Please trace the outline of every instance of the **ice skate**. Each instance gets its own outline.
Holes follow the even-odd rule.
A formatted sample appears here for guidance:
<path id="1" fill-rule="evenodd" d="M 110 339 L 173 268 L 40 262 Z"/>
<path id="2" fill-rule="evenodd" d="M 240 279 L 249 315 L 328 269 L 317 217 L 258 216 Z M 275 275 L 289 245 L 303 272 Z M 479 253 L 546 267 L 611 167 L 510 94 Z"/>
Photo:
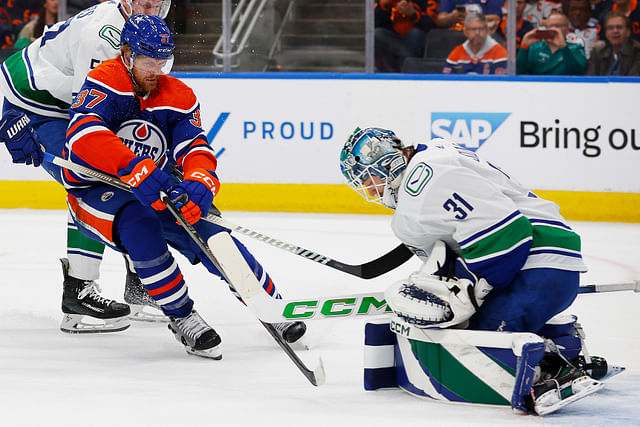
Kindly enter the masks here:
<path id="1" fill-rule="evenodd" d="M 540 365 L 542 370 L 540 379 L 533 385 L 531 393 L 530 410 L 535 413 L 542 416 L 554 412 L 563 407 L 587 396 L 597 391 L 603 387 L 604 383 L 588 376 L 584 370 L 566 363 L 558 371 L 554 365 L 551 372 L 546 371 L 545 359 Z"/>
<path id="2" fill-rule="evenodd" d="M 194 355 L 220 360 L 222 356 L 220 347 L 221 339 L 214 329 L 207 324 L 194 309 L 186 318 L 169 318 L 169 329 L 173 332 L 176 339 L 184 345 L 187 352 Z"/>
<path id="3" fill-rule="evenodd" d="M 131 313 L 129 317 L 132 320 L 150 322 L 169 322 L 169 318 L 163 314 L 160 308 L 155 301 L 148 293 L 137 275 L 131 268 L 129 262 L 125 256 L 125 263 L 127 270 L 124 293 L 124 299 L 131 309 Z"/>
<path id="4" fill-rule="evenodd" d="M 130 326 L 128 318 L 130 311 L 129 306 L 103 297 L 99 294 L 100 290 L 97 284 L 93 281 L 86 281 L 72 277 L 68 275 L 69 263 L 66 258 L 61 258 L 64 279 L 63 286 L 63 294 L 61 308 L 64 314 L 60 327 L 63 332 L 72 333 L 98 333 L 122 331 Z"/>
<path id="5" fill-rule="evenodd" d="M 308 346 L 302 338 L 306 332 L 306 323 L 299 321 L 294 322 L 289 322 L 273 323 L 272 325 L 278 333 L 290 346 L 296 350 L 308 350 Z"/>

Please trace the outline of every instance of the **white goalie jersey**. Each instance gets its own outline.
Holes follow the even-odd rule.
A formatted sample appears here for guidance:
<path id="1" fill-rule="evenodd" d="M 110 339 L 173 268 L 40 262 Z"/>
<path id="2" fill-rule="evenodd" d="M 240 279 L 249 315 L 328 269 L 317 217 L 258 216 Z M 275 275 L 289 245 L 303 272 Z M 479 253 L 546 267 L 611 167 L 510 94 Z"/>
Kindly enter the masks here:
<path id="1" fill-rule="evenodd" d="M 407 166 L 402 184 L 398 189 L 398 202 L 392 221 L 392 228 L 397 237 L 404 243 L 428 255 L 436 240 L 443 240 L 461 256 L 479 277 L 484 277 L 495 287 L 507 286 L 519 270 L 533 268 L 553 268 L 572 271 L 586 271 L 580 252 L 580 238 L 566 223 L 555 203 L 540 198 L 524 188 L 498 168 L 467 149 L 444 140 L 433 140 L 426 146 L 421 144 Z"/>
<path id="2" fill-rule="evenodd" d="M 111 0 L 89 8 L 63 22 L 59 22 L 46 29 L 42 36 L 26 48 L 7 59 L 2 66 L 2 76 L 0 86 L 7 100 L 13 104 L 41 115 L 68 118 L 68 108 L 73 98 L 82 85 L 89 71 L 103 61 L 118 56 L 120 48 L 120 33 L 125 22 L 118 1 Z"/>

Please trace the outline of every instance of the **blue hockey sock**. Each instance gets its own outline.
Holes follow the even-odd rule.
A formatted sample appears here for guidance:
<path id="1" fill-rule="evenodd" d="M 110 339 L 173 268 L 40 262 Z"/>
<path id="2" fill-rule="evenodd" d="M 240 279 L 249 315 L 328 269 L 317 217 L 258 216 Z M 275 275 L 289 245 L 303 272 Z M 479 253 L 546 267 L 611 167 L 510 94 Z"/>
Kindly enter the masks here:
<path id="1" fill-rule="evenodd" d="M 137 202 L 133 202 L 126 205 L 118 212 L 114 226 L 121 244 L 127 251 L 132 261 L 134 268 L 145 288 L 153 299 L 160 305 L 165 315 L 172 317 L 185 317 L 191 313 L 193 306 L 193 302 L 190 298 L 181 272 L 175 260 L 169 251 L 167 244 L 163 236 L 161 224 L 152 208 L 143 206 Z"/>

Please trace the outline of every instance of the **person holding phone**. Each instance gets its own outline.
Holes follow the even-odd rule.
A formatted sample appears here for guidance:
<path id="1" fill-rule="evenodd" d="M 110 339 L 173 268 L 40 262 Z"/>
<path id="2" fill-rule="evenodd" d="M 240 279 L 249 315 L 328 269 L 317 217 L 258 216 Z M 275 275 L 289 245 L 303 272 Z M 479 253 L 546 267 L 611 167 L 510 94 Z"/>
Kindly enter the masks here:
<path id="1" fill-rule="evenodd" d="M 496 19 L 498 23 L 502 15 L 503 0 L 441 0 L 438 10 L 436 25 L 441 28 L 450 28 L 456 30 L 462 31 L 465 18 L 468 13 L 474 12 L 483 14 L 491 21 L 494 15 Z"/>
<path id="2" fill-rule="evenodd" d="M 525 33 L 516 57 L 516 68 L 517 74 L 554 75 L 583 75 L 586 69 L 586 57 L 584 47 L 576 43 L 567 42 L 566 37 L 569 31 L 569 22 L 566 16 L 560 12 L 554 12 L 549 16 L 546 28 L 540 27 Z"/>

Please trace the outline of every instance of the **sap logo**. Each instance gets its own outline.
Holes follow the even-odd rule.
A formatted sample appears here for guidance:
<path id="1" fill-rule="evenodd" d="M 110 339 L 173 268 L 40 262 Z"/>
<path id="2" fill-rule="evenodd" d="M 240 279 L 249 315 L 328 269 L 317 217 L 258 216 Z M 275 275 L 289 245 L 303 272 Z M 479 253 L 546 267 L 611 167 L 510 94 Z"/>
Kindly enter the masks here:
<path id="1" fill-rule="evenodd" d="M 216 121 L 212 126 L 207 135 L 207 140 L 209 145 L 211 146 L 215 138 L 224 124 L 228 118 L 230 114 L 229 112 L 223 112 L 219 114 L 219 115 Z M 215 154 L 218 159 L 226 150 L 224 147 L 221 147 Z"/>
<path id="2" fill-rule="evenodd" d="M 464 113 L 442 112 L 433 112 L 431 115 L 431 138 L 442 138 L 453 141 L 463 146 L 472 151 L 476 151 L 481 145 L 485 143 L 504 121 L 509 117 L 511 113 Z"/>

